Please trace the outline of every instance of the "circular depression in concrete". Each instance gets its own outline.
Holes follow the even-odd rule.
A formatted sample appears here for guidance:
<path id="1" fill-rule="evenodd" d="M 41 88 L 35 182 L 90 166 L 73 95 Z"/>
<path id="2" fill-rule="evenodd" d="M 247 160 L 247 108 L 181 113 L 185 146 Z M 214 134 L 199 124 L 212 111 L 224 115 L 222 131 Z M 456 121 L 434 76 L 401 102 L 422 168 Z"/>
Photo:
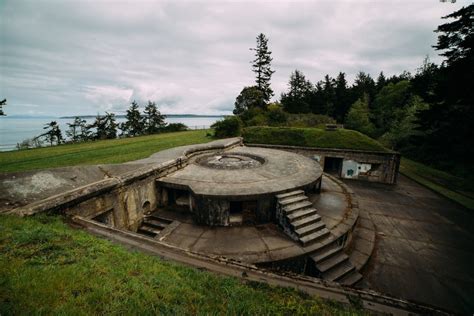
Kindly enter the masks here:
<path id="1" fill-rule="evenodd" d="M 262 166 L 266 162 L 265 158 L 257 155 L 253 155 L 246 153 L 224 153 L 222 154 L 212 155 L 208 155 L 199 158 L 195 161 L 198 165 L 213 169 L 223 169 L 228 170 L 243 169 L 256 168 Z"/>

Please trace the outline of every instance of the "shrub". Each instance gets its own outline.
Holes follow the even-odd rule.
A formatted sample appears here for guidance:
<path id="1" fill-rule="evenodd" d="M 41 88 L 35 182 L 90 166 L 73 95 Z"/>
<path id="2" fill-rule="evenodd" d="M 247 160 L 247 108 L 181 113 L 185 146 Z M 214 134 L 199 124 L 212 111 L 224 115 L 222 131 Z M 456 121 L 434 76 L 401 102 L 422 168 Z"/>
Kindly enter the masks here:
<path id="1" fill-rule="evenodd" d="M 267 122 L 267 118 L 265 114 L 261 113 L 251 118 L 251 119 L 246 122 L 246 126 L 264 126 L 268 125 Z"/>
<path id="2" fill-rule="evenodd" d="M 216 122 L 211 126 L 215 131 L 215 137 L 222 138 L 239 136 L 241 135 L 242 125 L 242 121 L 236 116 L 228 116 L 221 120 L 220 120 Z"/>
<path id="3" fill-rule="evenodd" d="M 268 107 L 267 117 L 268 125 L 273 126 L 281 126 L 286 124 L 288 119 L 288 115 L 287 113 L 283 111 L 282 107 L 277 103 L 273 103 L 268 106 Z"/>
<path id="4" fill-rule="evenodd" d="M 171 132 L 184 131 L 188 130 L 188 128 L 185 124 L 181 123 L 170 123 L 161 130 L 164 132 Z"/>
<path id="5" fill-rule="evenodd" d="M 274 144 L 279 144 L 299 146 L 307 146 L 303 129 L 299 129 L 268 127 L 250 127 L 244 129 L 242 136 L 247 143 Z"/>
<path id="6" fill-rule="evenodd" d="M 293 127 L 317 127 L 321 126 L 325 124 L 334 124 L 337 122 L 332 117 L 325 115 L 309 113 L 305 114 L 289 114 L 288 119 L 288 126 Z"/>

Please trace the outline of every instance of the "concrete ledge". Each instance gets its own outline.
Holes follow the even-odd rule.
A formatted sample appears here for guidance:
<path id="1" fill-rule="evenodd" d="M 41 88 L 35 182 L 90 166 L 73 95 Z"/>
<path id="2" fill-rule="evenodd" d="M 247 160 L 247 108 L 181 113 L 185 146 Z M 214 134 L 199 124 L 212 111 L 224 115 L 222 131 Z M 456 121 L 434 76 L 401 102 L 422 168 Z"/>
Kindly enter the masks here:
<path id="1" fill-rule="evenodd" d="M 331 229 L 331 233 L 334 235 L 335 239 L 338 239 L 349 233 L 353 231 L 356 225 L 357 221 L 359 217 L 359 205 L 357 197 L 353 191 L 346 185 L 338 179 L 328 174 L 323 174 L 327 177 L 339 185 L 343 191 L 347 198 L 348 202 L 348 209 L 343 220 Z"/>
<path id="2" fill-rule="evenodd" d="M 362 217 L 364 213 L 368 213 L 365 211 L 361 211 L 361 217 L 358 222 L 354 230 L 354 238 L 351 245 L 349 249 L 349 259 L 358 271 L 362 270 L 368 262 L 374 250 L 375 246 L 375 242 L 376 234 L 375 227 L 372 221 L 368 216 Z"/>
<path id="3" fill-rule="evenodd" d="M 41 212 L 54 211 L 59 210 L 81 202 L 108 191 L 112 190 L 120 185 L 120 180 L 115 178 L 109 178 L 111 179 L 106 179 L 60 194 L 52 196 L 42 200 L 31 203 L 25 206 L 8 211 L 7 214 L 14 214 L 22 216 L 29 216 Z"/>

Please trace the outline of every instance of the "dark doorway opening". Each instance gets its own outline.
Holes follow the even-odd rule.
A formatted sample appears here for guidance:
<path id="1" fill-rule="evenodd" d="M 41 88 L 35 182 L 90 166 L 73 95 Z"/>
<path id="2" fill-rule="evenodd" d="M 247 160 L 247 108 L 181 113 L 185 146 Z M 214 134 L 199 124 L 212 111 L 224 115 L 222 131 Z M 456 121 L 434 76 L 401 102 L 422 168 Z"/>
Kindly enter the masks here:
<path id="1" fill-rule="evenodd" d="M 324 164 L 324 172 L 334 175 L 338 176 L 338 178 L 341 174 L 343 158 L 325 157 Z"/>
<path id="2" fill-rule="evenodd" d="M 230 204 L 230 213 L 232 214 L 241 213 L 242 211 L 242 202 L 240 201 L 231 201 Z"/>
<path id="3" fill-rule="evenodd" d="M 114 224 L 113 209 L 110 209 L 100 214 L 93 218 L 93 220 L 110 226 L 113 226 Z"/>
<path id="4" fill-rule="evenodd" d="M 232 225 L 242 225 L 243 221 L 242 210 L 242 202 L 240 201 L 230 201 L 229 210 L 229 224 Z"/>

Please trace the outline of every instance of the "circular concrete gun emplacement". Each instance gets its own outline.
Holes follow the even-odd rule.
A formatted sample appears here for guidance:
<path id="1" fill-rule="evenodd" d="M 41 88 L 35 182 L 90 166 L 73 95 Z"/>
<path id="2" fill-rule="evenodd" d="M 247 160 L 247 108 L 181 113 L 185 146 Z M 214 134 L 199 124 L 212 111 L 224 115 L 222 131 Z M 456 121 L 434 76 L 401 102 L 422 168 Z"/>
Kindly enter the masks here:
<path id="1" fill-rule="evenodd" d="M 189 165 L 165 177 L 158 179 L 158 186 L 161 192 L 163 206 L 170 206 L 174 205 L 188 208 L 189 212 L 193 214 L 196 223 L 213 226 L 225 226 L 239 224 L 259 224 L 273 221 L 279 217 L 278 210 L 278 196 L 287 196 L 288 198 L 281 202 L 286 205 L 292 202 L 303 202 L 305 193 L 319 192 L 321 183 L 322 172 L 321 168 L 317 162 L 303 156 L 279 150 L 257 148 L 237 147 L 223 153 L 208 154 L 197 158 Z"/>
<path id="2" fill-rule="evenodd" d="M 367 229 L 367 222 L 359 212 L 357 200 L 349 188 L 336 179 L 323 173 L 319 163 L 315 160 L 293 152 L 268 148 L 243 146 L 241 139 L 235 138 L 203 144 L 178 147 L 158 152 L 147 158 L 123 164 L 62 168 L 41 172 L 29 172 L 9 176 L 4 183 L 10 183 L 4 196 L 17 202 L 27 189 L 30 193 L 24 205 L 12 210 L 16 214 L 31 215 L 41 212 L 62 212 L 91 231 L 137 245 L 148 244 L 158 247 L 169 246 L 187 253 L 231 259 L 265 268 L 286 270 L 352 285 L 360 280 L 361 276 L 358 272 L 372 252 L 373 236 Z M 39 177 L 47 190 L 38 193 L 34 185 Z M 357 227 L 364 223 L 364 229 Z M 57 190 L 65 191 L 58 195 Z"/>

